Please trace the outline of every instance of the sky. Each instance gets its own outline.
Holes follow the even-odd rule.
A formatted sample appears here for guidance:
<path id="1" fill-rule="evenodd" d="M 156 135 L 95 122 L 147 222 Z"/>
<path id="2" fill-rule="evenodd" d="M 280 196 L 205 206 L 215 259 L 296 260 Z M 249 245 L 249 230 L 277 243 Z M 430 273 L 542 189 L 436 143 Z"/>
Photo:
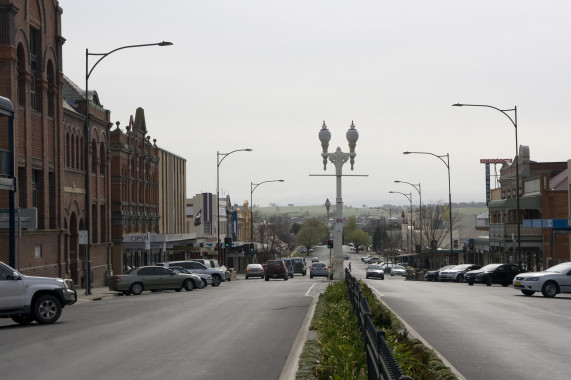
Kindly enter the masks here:
<path id="1" fill-rule="evenodd" d="M 92 72 L 88 84 L 123 129 L 138 107 L 144 108 L 148 133 L 161 148 L 187 160 L 187 197 L 204 192 L 215 193 L 218 167 L 220 196 L 229 195 L 232 203 L 241 204 L 252 197 L 255 205 L 314 205 L 336 200 L 335 168 L 330 162 L 324 172 L 318 135 L 324 120 L 332 136 L 328 151 L 349 151 L 345 134 L 353 121 L 359 135 L 353 172 L 345 163 L 342 177 L 342 199 L 347 206 L 409 205 L 409 200 L 394 191 L 412 195 L 413 206 L 420 200 L 414 187 L 394 180 L 421 185 L 422 203 L 448 203 L 448 168 L 439 158 L 424 154 L 402 155 L 405 150 L 449 156 L 452 202 L 485 202 L 485 167 L 479 159 L 513 159 L 516 153 L 515 128 L 508 118 L 490 107 L 451 107 L 454 103 L 483 104 L 507 110 L 517 106 L 517 143 L 529 146 L 531 160 L 541 162 L 567 161 L 571 156 L 568 149 L 571 138 L 571 51 L 569 47 L 571 2 L 556 0 L 459 1 L 455 0 L 410 1 L 344 0 L 201 0 L 62 0 L 63 69 L 65 76 L 85 88 L 85 53 L 105 53 L 122 46 L 170 41 L 173 46 L 124 49 L 106 57 Z M 265 182 L 252 192 L 252 184 L 281 179 L 285 182 Z M 248 148 L 253 152 L 238 151 L 227 156 L 217 155 Z M 90 56 L 90 68 L 98 57 Z"/>

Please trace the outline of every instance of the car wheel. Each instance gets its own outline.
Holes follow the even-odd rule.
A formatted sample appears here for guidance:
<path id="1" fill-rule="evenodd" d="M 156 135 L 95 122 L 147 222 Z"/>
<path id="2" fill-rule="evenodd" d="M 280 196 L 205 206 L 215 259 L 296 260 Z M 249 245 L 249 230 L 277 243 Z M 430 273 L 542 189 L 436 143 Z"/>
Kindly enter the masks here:
<path id="1" fill-rule="evenodd" d="M 61 314 L 62 308 L 60 301 L 54 296 L 49 294 L 46 294 L 37 298 L 32 307 L 32 313 L 34 318 L 38 323 L 43 324 L 49 324 L 54 322 L 58 320 Z"/>
<path id="2" fill-rule="evenodd" d="M 31 323 L 34 319 L 31 314 L 18 314 L 16 315 L 12 315 L 11 318 L 13 321 L 19 324 L 27 324 Z"/>
<path id="3" fill-rule="evenodd" d="M 269 277 L 267 275 L 265 278 L 265 281 L 269 281 Z"/>
<path id="4" fill-rule="evenodd" d="M 526 290 L 521 290 L 522 293 L 526 296 L 532 296 L 535 292 L 536 291 Z"/>
<path id="5" fill-rule="evenodd" d="M 461 274 L 457 276 L 456 281 L 456 282 L 460 283 L 463 282 L 464 277 L 463 276 L 462 274 Z"/>
<path id="6" fill-rule="evenodd" d="M 192 291 L 194 288 L 194 284 L 192 280 L 190 279 L 188 279 L 183 282 L 183 287 L 184 287 L 186 291 Z"/>
<path id="7" fill-rule="evenodd" d="M 182 290 L 182 288 L 177 288 L 173 290 L 175 290 L 175 292 L 181 292 Z"/>
<path id="8" fill-rule="evenodd" d="M 248 278 L 248 276 L 245 276 L 246 281 Z"/>
<path id="9" fill-rule="evenodd" d="M 288 279 L 288 275 L 285 275 L 284 278 L 285 281 L 289 280 Z"/>
<path id="10" fill-rule="evenodd" d="M 488 286 L 492 286 L 492 277 L 490 276 L 488 277 L 487 277 L 486 281 L 486 285 Z"/>
<path id="11" fill-rule="evenodd" d="M 212 286 L 216 287 L 220 285 L 221 281 L 221 276 L 219 275 L 213 275 L 212 278 Z"/>
<path id="12" fill-rule="evenodd" d="M 469 281 L 468 283 L 471 287 L 472 285 L 473 287 L 474 283 L 473 281 Z"/>
<path id="13" fill-rule="evenodd" d="M 557 284 L 553 281 L 549 281 L 544 284 L 542 288 L 542 292 L 543 296 L 550 298 L 554 297 L 557 293 L 558 291 Z"/>
<path id="14" fill-rule="evenodd" d="M 134 295 L 139 295 L 142 293 L 143 289 L 143 285 L 140 283 L 133 283 L 130 288 L 130 292 Z"/>
<path id="15" fill-rule="evenodd" d="M 384 276 L 380 278 L 382 279 L 380 280 L 384 280 Z"/>
<path id="16" fill-rule="evenodd" d="M 505 282 L 501 284 L 503 285 L 501 286 L 506 287 L 510 285 L 510 283 L 509 282 Z"/>
<path id="17" fill-rule="evenodd" d="M 310 279 L 312 279 L 314 277 L 310 275 Z"/>

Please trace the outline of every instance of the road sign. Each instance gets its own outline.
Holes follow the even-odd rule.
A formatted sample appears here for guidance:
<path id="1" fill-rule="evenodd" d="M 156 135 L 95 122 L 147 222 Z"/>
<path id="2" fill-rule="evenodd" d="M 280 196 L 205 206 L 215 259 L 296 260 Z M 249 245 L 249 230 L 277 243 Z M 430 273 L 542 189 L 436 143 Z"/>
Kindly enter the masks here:
<path id="1" fill-rule="evenodd" d="M 89 244 L 88 233 L 88 231 L 86 230 L 79 230 L 79 244 L 81 245 L 85 245 Z"/>

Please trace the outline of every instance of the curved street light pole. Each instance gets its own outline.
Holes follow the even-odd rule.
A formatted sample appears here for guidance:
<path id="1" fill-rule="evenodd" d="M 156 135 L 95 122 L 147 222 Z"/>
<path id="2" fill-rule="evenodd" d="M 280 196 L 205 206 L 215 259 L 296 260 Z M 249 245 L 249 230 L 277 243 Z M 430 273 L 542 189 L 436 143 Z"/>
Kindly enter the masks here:
<path id="1" fill-rule="evenodd" d="M 520 206 L 520 192 L 519 169 L 518 135 L 517 122 L 517 105 L 512 109 L 500 109 L 496 107 L 488 105 L 472 104 L 464 104 L 458 103 L 451 106 L 460 107 L 464 106 L 477 107 L 483 107 L 495 109 L 505 115 L 510 121 L 514 127 L 515 131 L 515 135 L 516 157 L 515 155 L 516 163 L 516 209 L 517 213 L 516 217 L 517 227 L 517 253 L 516 257 L 519 262 L 521 250 L 521 239 Z M 510 115 L 506 113 L 512 111 L 514 112 L 514 118 L 510 117 Z"/>
<path id="2" fill-rule="evenodd" d="M 411 154 L 420 154 L 431 155 L 439 159 L 446 165 L 448 173 L 449 203 L 449 223 L 450 245 L 450 254 L 454 253 L 453 252 L 453 238 L 452 234 L 453 228 L 452 207 L 451 196 L 451 187 L 450 172 L 449 153 L 442 155 L 438 155 L 428 152 L 414 152 L 406 151 L 402 153 L 406 155 Z M 446 161 L 442 158 L 446 156 Z"/>
<path id="3" fill-rule="evenodd" d="M 410 221 L 409 226 L 410 244 L 410 253 L 412 254 L 412 228 L 412 193 L 404 193 L 396 191 L 389 191 L 389 193 L 397 193 L 402 195 L 406 197 L 410 202 Z"/>
<path id="4" fill-rule="evenodd" d="M 409 185 L 415 188 L 419 195 L 419 213 L 420 233 L 420 238 L 421 254 L 422 256 L 423 242 L 423 237 L 422 232 L 423 234 L 422 208 L 421 187 L 421 183 L 415 184 L 404 181 L 396 180 L 393 182 L 398 183 L 404 183 Z"/>
<path id="5" fill-rule="evenodd" d="M 253 209 L 253 193 L 256 188 L 261 185 L 265 183 L 274 182 L 284 182 L 284 180 L 282 179 L 279 179 L 275 180 L 269 180 L 258 183 L 255 183 L 251 182 L 251 196 L 250 209 L 251 213 L 250 222 L 250 243 L 253 243 L 254 235 L 254 230 L 253 226 L 254 226 L 253 220 L 254 216 Z"/>
<path id="6" fill-rule="evenodd" d="M 220 225 L 220 217 L 219 186 L 219 168 L 223 160 L 229 155 L 233 153 L 241 151 L 245 151 L 249 152 L 253 150 L 249 148 L 241 149 L 234 150 L 228 153 L 221 153 L 217 151 L 217 174 L 216 172 L 217 177 L 216 194 L 217 209 L 216 214 L 217 214 L 216 237 L 217 241 L 218 259 L 220 265 L 226 265 L 225 258 L 223 262 L 220 252 L 221 252 L 220 248 L 220 234 L 221 230 Z"/>
<path id="7" fill-rule="evenodd" d="M 143 44 L 122 46 L 105 53 L 91 53 L 86 48 L 85 82 L 85 131 L 85 144 L 84 148 L 86 177 L 85 182 L 86 189 L 85 190 L 86 203 L 85 208 L 85 220 L 84 227 L 88 234 L 88 239 L 85 252 L 85 270 L 86 272 L 84 276 L 86 283 L 85 282 L 86 295 L 91 295 L 91 287 L 90 248 L 91 240 L 89 236 L 90 222 L 91 217 L 90 212 L 91 204 L 90 200 L 91 196 L 91 180 L 90 182 L 91 172 L 89 166 L 91 162 L 89 149 L 90 143 L 89 112 L 89 79 L 94 69 L 104 58 L 113 53 L 123 49 L 153 46 L 167 46 L 174 45 L 170 42 L 163 41 L 158 43 Z M 101 56 L 90 69 L 89 67 L 89 56 Z"/>

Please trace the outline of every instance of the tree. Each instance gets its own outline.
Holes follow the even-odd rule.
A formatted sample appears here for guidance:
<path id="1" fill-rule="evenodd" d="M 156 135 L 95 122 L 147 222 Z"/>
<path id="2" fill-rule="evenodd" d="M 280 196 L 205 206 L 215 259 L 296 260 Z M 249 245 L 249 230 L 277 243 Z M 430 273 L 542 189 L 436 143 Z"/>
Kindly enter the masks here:
<path id="1" fill-rule="evenodd" d="M 371 241 L 371 238 L 368 233 L 360 229 L 356 229 L 358 230 L 354 230 L 351 234 L 351 239 L 353 243 L 354 243 L 356 248 L 356 252 L 358 252 L 358 248 L 370 245 Z"/>
<path id="2" fill-rule="evenodd" d="M 296 240 L 298 244 L 305 247 L 308 254 L 311 248 L 327 236 L 328 232 L 325 224 L 319 220 L 315 218 L 311 218 L 304 222 L 301 226 L 296 236 Z"/>
<path id="3" fill-rule="evenodd" d="M 374 230 L 372 240 L 372 249 L 377 253 L 381 253 L 382 250 L 390 247 L 390 239 L 385 227 L 383 230 L 380 225 L 377 225 Z"/>

